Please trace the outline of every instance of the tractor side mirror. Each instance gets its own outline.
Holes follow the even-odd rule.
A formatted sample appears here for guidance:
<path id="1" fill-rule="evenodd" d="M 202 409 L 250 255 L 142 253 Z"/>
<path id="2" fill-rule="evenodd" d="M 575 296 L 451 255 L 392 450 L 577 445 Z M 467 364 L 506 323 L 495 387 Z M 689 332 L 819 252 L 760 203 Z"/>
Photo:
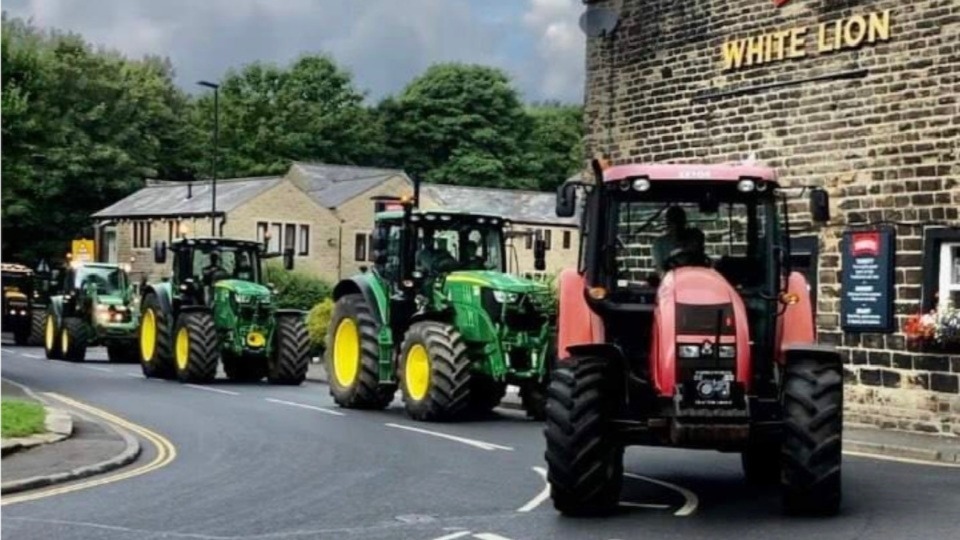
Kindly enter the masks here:
<path id="1" fill-rule="evenodd" d="M 546 268 L 545 256 L 546 246 L 546 241 L 538 237 L 534 242 L 534 269 L 542 273 Z"/>
<path id="2" fill-rule="evenodd" d="M 286 248 L 283 252 L 283 266 L 285 270 L 289 271 L 293 270 L 294 266 L 294 248 Z"/>
<path id="3" fill-rule="evenodd" d="M 819 188 L 813 188 L 810 193 L 809 204 L 809 209 L 812 219 L 816 223 L 827 223 L 830 219 L 830 209 L 829 196 L 826 190 Z"/>
<path id="4" fill-rule="evenodd" d="M 557 189 L 556 208 L 556 215 L 559 217 L 570 217 L 574 216 L 576 207 L 576 185 L 571 183 L 564 183 Z"/>
<path id="5" fill-rule="evenodd" d="M 160 242 L 154 243 L 154 262 L 157 264 L 166 264 L 166 257 L 167 247 L 166 242 Z"/>
<path id="6" fill-rule="evenodd" d="M 371 245 L 372 255 L 372 262 L 378 266 L 384 266 L 387 262 L 388 242 L 389 240 L 384 230 L 380 228 L 376 228 L 372 233 Z"/>

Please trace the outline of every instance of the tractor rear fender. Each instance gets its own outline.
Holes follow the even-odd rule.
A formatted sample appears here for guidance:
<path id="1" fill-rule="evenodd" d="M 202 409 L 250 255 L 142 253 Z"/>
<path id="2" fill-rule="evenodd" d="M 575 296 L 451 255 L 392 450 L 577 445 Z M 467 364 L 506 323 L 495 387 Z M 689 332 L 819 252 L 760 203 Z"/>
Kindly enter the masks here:
<path id="1" fill-rule="evenodd" d="M 558 292 L 557 356 L 559 364 L 563 364 L 572 354 L 571 347 L 582 345 L 603 344 L 604 340 L 604 331 L 602 319 L 588 306 L 585 298 L 586 284 L 584 277 L 574 269 L 570 268 L 562 270 L 557 280 Z"/>
<path id="2" fill-rule="evenodd" d="M 587 357 L 592 358 L 599 358 L 619 363 L 625 362 L 625 358 L 621 349 L 617 345 L 606 343 L 593 343 L 568 346 L 567 350 L 570 358 L 583 358 Z"/>
<path id="3" fill-rule="evenodd" d="M 165 283 L 147 285 L 142 291 L 141 295 L 143 299 L 152 294 L 156 297 L 162 308 L 165 314 L 173 314 L 173 306 L 170 285 Z"/>
<path id="4" fill-rule="evenodd" d="M 63 313 L 63 296 L 52 296 L 49 302 L 48 311 L 53 313 L 55 321 L 58 325 L 60 324 L 62 319 Z"/>
<path id="5" fill-rule="evenodd" d="M 816 333 L 808 281 L 800 272 L 794 272 L 789 276 L 788 285 L 788 294 L 796 295 L 798 300 L 795 304 L 787 305 L 783 314 L 779 319 L 777 326 L 778 360 L 781 364 L 786 360 L 785 355 L 787 349 L 793 346 L 799 346 L 812 345 L 817 343 Z"/>
<path id="6" fill-rule="evenodd" d="M 333 300 L 336 301 L 348 294 L 361 294 L 374 313 L 377 320 L 381 325 L 385 325 L 389 314 L 387 294 L 384 288 L 377 279 L 377 278 L 370 274 L 363 274 L 340 281 L 335 287 L 333 291 Z"/>

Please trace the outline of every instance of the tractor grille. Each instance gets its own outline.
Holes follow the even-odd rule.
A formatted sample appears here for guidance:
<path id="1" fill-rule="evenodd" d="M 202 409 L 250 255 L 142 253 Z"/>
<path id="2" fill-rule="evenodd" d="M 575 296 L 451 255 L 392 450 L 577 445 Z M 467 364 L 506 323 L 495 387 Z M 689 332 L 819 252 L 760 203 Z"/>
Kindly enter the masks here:
<path id="1" fill-rule="evenodd" d="M 725 336 L 735 334 L 735 323 L 732 303 L 709 305 L 676 304 L 676 334 L 681 335 L 691 335 L 714 336 L 718 333 Z"/>
<path id="2" fill-rule="evenodd" d="M 506 304 L 495 301 L 493 290 L 484 287 L 482 294 L 482 306 L 495 324 L 502 323 L 512 330 L 523 332 L 539 332 L 548 321 L 545 315 L 546 311 L 541 305 L 540 299 L 531 294 L 520 294 L 516 301 Z"/>

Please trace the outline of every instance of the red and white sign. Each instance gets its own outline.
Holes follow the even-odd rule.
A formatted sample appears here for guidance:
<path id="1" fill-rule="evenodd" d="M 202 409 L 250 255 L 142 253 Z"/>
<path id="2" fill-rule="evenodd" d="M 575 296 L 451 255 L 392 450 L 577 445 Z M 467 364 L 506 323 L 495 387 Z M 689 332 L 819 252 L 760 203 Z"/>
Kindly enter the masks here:
<path id="1" fill-rule="evenodd" d="M 780 7 L 788 3 L 791 0 L 774 0 L 774 3 L 776 7 Z"/>
<path id="2" fill-rule="evenodd" d="M 879 256 L 880 250 L 880 232 L 863 232 L 852 234 L 852 254 L 856 257 L 875 257 Z"/>

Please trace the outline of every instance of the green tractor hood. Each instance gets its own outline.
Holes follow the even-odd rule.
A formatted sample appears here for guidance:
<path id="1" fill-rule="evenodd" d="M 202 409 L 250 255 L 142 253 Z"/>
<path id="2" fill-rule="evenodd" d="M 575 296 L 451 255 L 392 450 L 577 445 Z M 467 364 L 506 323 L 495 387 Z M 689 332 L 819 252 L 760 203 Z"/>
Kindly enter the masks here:
<path id="1" fill-rule="evenodd" d="M 272 292 L 265 286 L 249 281 L 232 279 L 216 281 L 215 287 L 229 291 L 239 295 L 246 296 L 252 298 L 269 298 Z"/>
<path id="2" fill-rule="evenodd" d="M 529 293 L 544 292 L 548 291 L 548 286 L 542 283 L 505 273 L 493 271 L 458 271 L 450 273 L 445 280 L 451 283 L 467 283 L 487 287 L 494 290 L 517 293 Z"/>

